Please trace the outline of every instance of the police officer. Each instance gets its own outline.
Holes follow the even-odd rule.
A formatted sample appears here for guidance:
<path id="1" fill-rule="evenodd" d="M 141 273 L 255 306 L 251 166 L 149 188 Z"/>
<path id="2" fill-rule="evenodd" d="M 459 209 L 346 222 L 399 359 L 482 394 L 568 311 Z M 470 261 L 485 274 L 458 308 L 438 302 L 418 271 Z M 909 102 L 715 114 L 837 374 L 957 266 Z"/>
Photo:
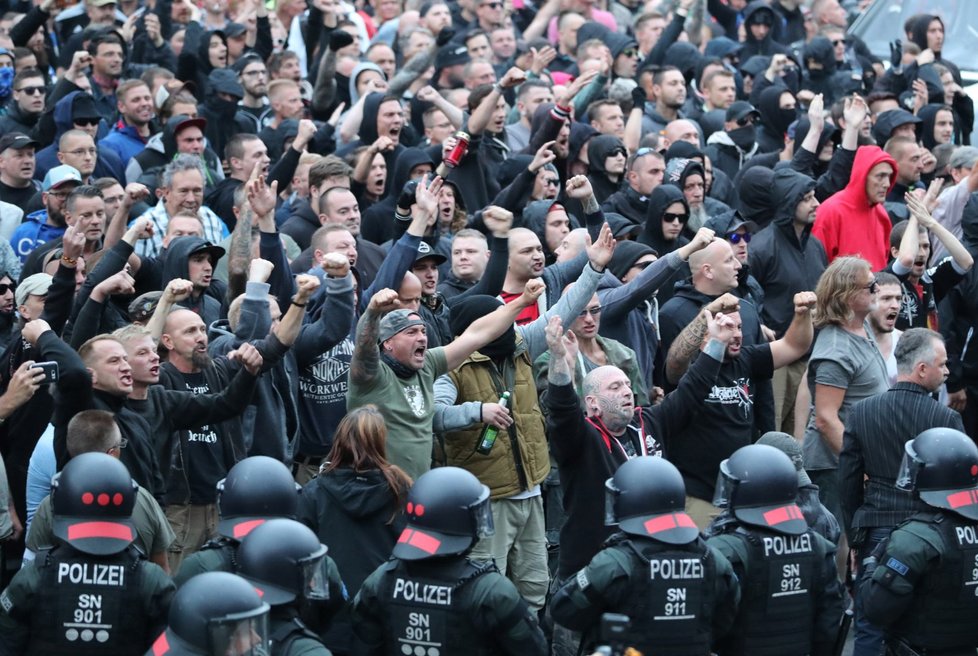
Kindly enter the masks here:
<path id="1" fill-rule="evenodd" d="M 860 591 L 865 597 L 864 611 L 870 621 L 886 629 L 887 655 L 939 654 L 943 656 L 974 655 L 978 642 L 978 480 L 978 448 L 966 434 L 950 428 L 931 428 L 906 443 L 903 461 L 896 482 L 896 488 L 910 492 L 935 510 L 914 515 L 892 532 L 887 543 L 882 543 L 882 557 L 867 559 L 867 579 Z"/>
<path id="2" fill-rule="evenodd" d="M 831 654 L 843 612 L 840 587 L 834 562 L 835 545 L 810 529 L 796 501 L 798 481 L 794 465 L 786 454 L 771 446 L 756 444 L 740 448 L 721 463 L 714 504 L 730 512 L 708 544 L 727 556 L 740 582 L 742 596 L 734 630 L 718 643 L 716 652 L 722 656 L 795 656 Z"/>
<path id="3" fill-rule="evenodd" d="M 185 558 L 175 576 L 174 581 L 178 587 L 197 574 L 212 571 L 236 572 L 236 552 L 241 540 L 256 526 L 271 518 L 296 518 L 300 487 L 294 480 L 290 471 L 282 462 L 266 456 L 252 456 L 239 461 L 217 485 L 219 518 L 217 530 L 219 537 L 206 543 L 201 550 Z"/>
<path id="4" fill-rule="evenodd" d="M 312 530 L 296 521 L 288 519 L 271 519 L 253 529 L 241 543 L 236 553 L 240 575 L 256 587 L 264 601 L 270 605 L 269 628 L 272 656 L 331 656 L 313 629 L 325 629 L 329 619 L 345 602 L 346 594 L 335 565 L 327 554 L 327 549 Z M 307 621 L 314 623 L 311 629 Z"/>
<path id="5" fill-rule="evenodd" d="M 145 656 L 264 656 L 268 654 L 268 605 L 262 601 L 254 587 L 239 576 L 224 572 L 208 572 L 194 577 L 177 591 L 170 606 L 168 627 L 157 639 Z"/>
<path id="6" fill-rule="evenodd" d="M 659 457 L 644 456 L 625 461 L 605 484 L 607 525 L 618 525 L 620 532 L 612 536 L 587 567 L 568 580 L 552 599 L 551 612 L 555 621 L 571 629 L 594 636 L 603 612 L 627 614 L 632 621 L 619 641 L 644 653 L 665 656 L 709 655 L 714 639 L 728 632 L 734 620 L 740 595 L 739 586 L 728 559 L 704 543 L 691 517 L 685 513 L 685 486 L 681 475 L 674 465 Z"/>
<path id="7" fill-rule="evenodd" d="M 420 476 L 409 492 L 406 507 L 407 525 L 394 548 L 393 558 L 368 576 L 354 601 L 352 613 L 355 653 L 367 656 L 398 653 L 447 656 L 505 654 L 530 656 L 547 654 L 546 642 L 533 614 L 512 583 L 490 562 L 473 562 L 466 557 L 478 539 L 492 534 L 493 528 L 488 489 L 470 472 L 454 467 L 439 467 Z"/>
<path id="8" fill-rule="evenodd" d="M 36 559 L 15 575 L 9 587 L 0 596 L 0 654 L 57 654 L 123 656 L 144 652 L 163 628 L 174 587 L 164 571 L 132 546 L 136 533 L 131 517 L 136 497 L 136 486 L 124 464 L 105 453 L 84 453 L 73 458 L 52 482 L 55 546 L 38 551 Z"/>

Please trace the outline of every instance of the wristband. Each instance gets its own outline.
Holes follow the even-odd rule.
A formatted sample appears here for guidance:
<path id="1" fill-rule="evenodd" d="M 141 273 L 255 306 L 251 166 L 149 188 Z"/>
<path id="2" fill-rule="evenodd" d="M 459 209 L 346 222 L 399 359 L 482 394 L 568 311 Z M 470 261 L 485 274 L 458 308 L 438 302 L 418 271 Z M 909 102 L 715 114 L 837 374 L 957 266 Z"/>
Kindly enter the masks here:
<path id="1" fill-rule="evenodd" d="M 294 306 L 302 308 L 306 307 L 307 303 L 299 303 L 294 300 L 292 300 L 290 304 Z"/>
<path id="2" fill-rule="evenodd" d="M 69 266 L 75 266 L 77 262 L 77 258 L 71 258 L 66 255 L 62 255 L 61 262 Z"/>

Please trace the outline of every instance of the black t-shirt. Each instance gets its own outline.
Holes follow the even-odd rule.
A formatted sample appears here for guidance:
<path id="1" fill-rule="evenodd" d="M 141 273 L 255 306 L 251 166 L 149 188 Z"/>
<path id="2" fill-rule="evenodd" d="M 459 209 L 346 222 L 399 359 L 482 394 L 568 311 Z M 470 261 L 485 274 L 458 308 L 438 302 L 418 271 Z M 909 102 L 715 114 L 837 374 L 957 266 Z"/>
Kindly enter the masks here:
<path id="1" fill-rule="evenodd" d="M 751 443 L 754 419 L 754 400 L 755 386 L 759 380 L 771 378 L 773 371 L 773 362 L 769 343 L 742 348 L 740 355 L 732 359 L 726 357 L 715 383 L 692 423 L 666 446 L 667 457 L 683 474 L 688 495 L 707 500 L 712 500 L 720 463 L 738 449 Z"/>
<path id="2" fill-rule="evenodd" d="M 228 474 L 224 459 L 224 449 L 223 440 L 228 438 L 218 432 L 220 428 L 216 423 L 200 426 L 192 430 L 184 430 L 179 433 L 182 454 L 175 454 L 172 461 L 167 488 L 167 502 L 178 504 L 186 503 L 186 493 L 189 485 L 189 500 L 191 504 L 207 504 L 216 502 L 216 484 Z M 213 393 L 221 390 L 211 390 L 208 382 L 203 373 L 181 373 L 187 389 L 197 395 Z"/>
<path id="3" fill-rule="evenodd" d="M 32 184 L 22 188 L 11 187 L 0 181 L 0 200 L 18 206 L 24 210 L 25 215 L 29 213 L 28 207 L 31 200 L 37 192 L 37 188 Z"/>

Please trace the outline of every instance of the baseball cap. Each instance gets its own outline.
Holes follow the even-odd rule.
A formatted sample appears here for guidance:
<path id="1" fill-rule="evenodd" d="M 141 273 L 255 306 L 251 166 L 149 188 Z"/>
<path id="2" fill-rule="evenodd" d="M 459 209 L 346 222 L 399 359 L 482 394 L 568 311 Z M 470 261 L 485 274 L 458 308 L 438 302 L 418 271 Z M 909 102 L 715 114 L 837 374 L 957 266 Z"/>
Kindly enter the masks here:
<path id="1" fill-rule="evenodd" d="M 247 31 L 247 27 L 241 23 L 233 22 L 228 22 L 224 29 L 225 34 L 227 38 L 236 38 L 245 35 Z"/>
<path id="2" fill-rule="evenodd" d="M 747 117 L 748 115 L 753 114 L 758 118 L 760 118 L 760 112 L 752 105 L 746 101 L 736 101 L 726 110 L 725 121 L 733 121 L 742 119 Z"/>
<path id="3" fill-rule="evenodd" d="M 29 295 L 36 295 L 41 296 L 46 295 L 53 280 L 52 275 L 45 273 L 38 273 L 27 277 L 24 281 L 19 284 L 15 292 L 17 307 L 24 305 Z"/>
<path id="4" fill-rule="evenodd" d="M 66 165 L 61 165 L 50 169 L 43 180 L 42 191 L 48 191 L 52 189 L 57 189 L 65 184 L 70 183 L 82 184 L 82 180 L 80 172 L 72 166 Z"/>
<path id="5" fill-rule="evenodd" d="M 211 264 L 216 266 L 217 262 L 224 256 L 226 252 L 224 248 L 206 241 L 204 241 L 198 246 L 186 254 L 188 258 L 199 253 L 209 253 Z"/>
<path id="6" fill-rule="evenodd" d="M 798 477 L 798 483 L 799 487 L 810 485 L 812 482 L 804 467 L 803 455 L 801 446 L 797 440 L 787 433 L 776 431 L 769 431 L 761 436 L 756 443 L 774 447 L 788 455 L 795 467 Z"/>
<path id="7" fill-rule="evenodd" d="M 264 60 L 258 55 L 254 53 L 247 53 L 234 62 L 230 68 L 237 74 L 241 74 L 248 65 L 255 62 L 264 63 Z"/>
<path id="8" fill-rule="evenodd" d="M 97 7 L 105 6 L 111 4 L 117 4 L 117 0 L 86 0 L 86 5 Z"/>
<path id="9" fill-rule="evenodd" d="M 21 132 L 11 132 L 0 138 L 0 154 L 9 148 L 17 149 L 21 149 L 29 147 L 33 147 L 37 148 L 40 144 Z"/>
<path id="10" fill-rule="evenodd" d="M 452 66 L 468 64 L 470 59 L 467 49 L 464 45 L 450 43 L 438 51 L 435 61 L 435 69 L 442 69 Z"/>
<path id="11" fill-rule="evenodd" d="M 423 241 L 419 243 L 414 263 L 416 263 L 424 259 L 433 259 L 437 266 L 447 261 L 447 257 L 440 253 L 434 251 L 428 243 Z"/>
<path id="12" fill-rule="evenodd" d="M 421 325 L 425 325 L 421 319 L 419 314 L 412 310 L 402 309 L 390 312 L 383 317 L 380 324 L 378 336 L 378 342 L 382 343 L 399 333 L 411 327 Z"/>
<path id="13" fill-rule="evenodd" d="M 712 229 L 717 235 L 721 236 L 736 232 L 741 227 L 745 227 L 748 233 L 755 233 L 758 229 L 758 225 L 754 222 L 750 220 L 745 220 L 739 212 L 735 210 L 722 213 L 710 218 L 705 222 L 703 227 Z"/>
<path id="14" fill-rule="evenodd" d="M 131 320 L 143 324 L 147 323 L 154 313 L 163 293 L 162 291 L 151 291 L 141 295 L 131 302 L 128 308 L 128 313 Z"/>
<path id="15" fill-rule="evenodd" d="M 620 240 L 638 236 L 641 232 L 643 228 L 641 225 L 634 223 L 619 213 L 607 212 L 605 215 L 605 220 L 608 224 L 612 232 L 614 238 Z"/>
<path id="16" fill-rule="evenodd" d="M 230 69 L 215 69 L 208 75 L 208 85 L 212 92 L 226 93 L 239 98 L 243 98 L 244 91 L 235 72 Z"/>

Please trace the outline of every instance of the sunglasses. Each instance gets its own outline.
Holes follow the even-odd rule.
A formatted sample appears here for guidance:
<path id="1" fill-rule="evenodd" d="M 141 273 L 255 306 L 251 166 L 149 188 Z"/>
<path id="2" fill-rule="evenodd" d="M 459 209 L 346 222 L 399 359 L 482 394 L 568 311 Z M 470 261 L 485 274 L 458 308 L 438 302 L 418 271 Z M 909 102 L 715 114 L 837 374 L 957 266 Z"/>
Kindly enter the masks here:
<path id="1" fill-rule="evenodd" d="M 8 291 L 13 293 L 16 289 L 16 283 L 0 283 L 0 295 L 5 295 Z"/>
<path id="2" fill-rule="evenodd" d="M 45 91 L 45 87 L 41 86 L 27 86 L 14 90 L 30 95 L 43 94 Z"/>
<path id="3" fill-rule="evenodd" d="M 488 2 L 490 3 L 485 3 L 480 6 L 487 7 L 488 7 L 495 10 L 500 9 L 504 6 L 502 2 Z"/>
<path id="4" fill-rule="evenodd" d="M 871 294 L 875 294 L 879 291 L 880 287 L 878 280 L 874 277 L 870 284 L 865 287 Z"/>
<path id="5" fill-rule="evenodd" d="M 666 223 L 671 223 L 676 222 L 685 223 L 689 220 L 689 215 L 685 213 L 669 213 L 667 212 L 662 215 L 662 221 Z"/>
<path id="6" fill-rule="evenodd" d="M 78 125 L 89 126 L 97 126 L 100 122 L 101 118 L 80 118 L 76 119 L 73 119 L 73 122 Z"/>
<path id="7" fill-rule="evenodd" d="M 579 314 L 579 318 L 584 318 L 588 315 L 596 317 L 600 314 L 602 310 L 601 306 L 590 308 L 586 308 Z"/>
<path id="8" fill-rule="evenodd" d="M 750 233 L 738 234 L 740 233 L 731 233 L 727 235 L 727 240 L 734 244 L 738 244 L 742 241 L 745 243 L 750 243 L 752 236 Z"/>
<path id="9" fill-rule="evenodd" d="M 844 45 L 847 43 L 846 39 L 837 39 L 832 41 L 833 46 Z"/>
<path id="10" fill-rule="evenodd" d="M 544 185 L 554 186 L 558 186 L 560 182 L 558 178 L 547 178 L 543 180 Z"/>
<path id="11" fill-rule="evenodd" d="M 754 114 L 750 114 L 746 116 L 738 119 L 736 122 L 738 126 L 743 127 L 749 124 L 756 124 L 758 119 L 757 115 Z"/>
<path id="12" fill-rule="evenodd" d="M 636 49 L 632 48 L 628 48 L 628 49 L 623 50 L 621 54 L 627 57 L 636 57 L 638 56 L 638 52 Z"/>

